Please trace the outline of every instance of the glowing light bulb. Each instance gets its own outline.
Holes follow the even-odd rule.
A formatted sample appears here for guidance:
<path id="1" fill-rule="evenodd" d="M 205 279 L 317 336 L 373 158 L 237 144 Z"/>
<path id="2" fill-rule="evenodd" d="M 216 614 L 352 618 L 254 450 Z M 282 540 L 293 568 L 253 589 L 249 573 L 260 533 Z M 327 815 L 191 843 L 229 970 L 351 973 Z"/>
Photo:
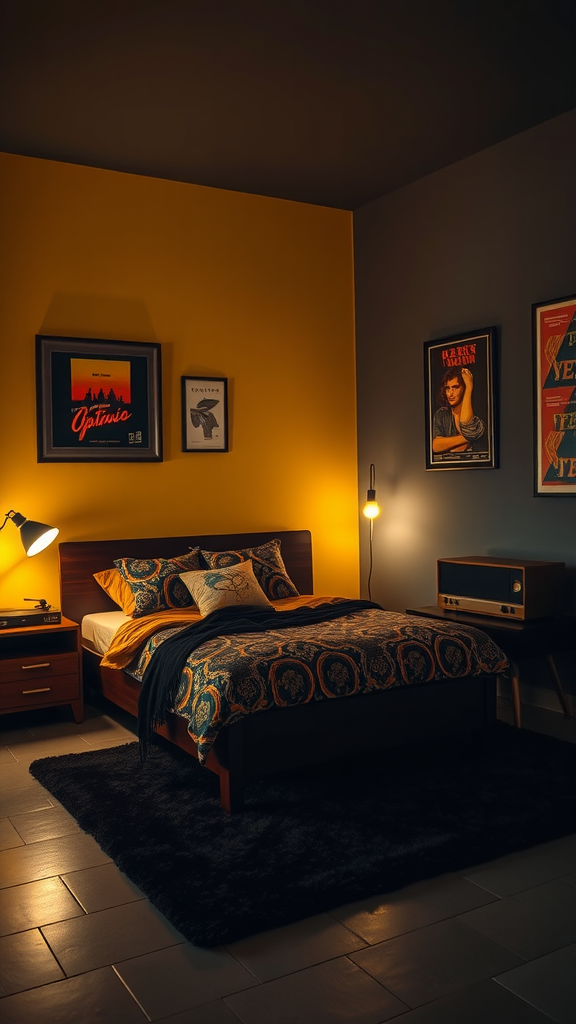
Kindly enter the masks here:
<path id="1" fill-rule="evenodd" d="M 362 510 L 365 517 L 369 519 L 373 519 L 380 515 L 381 510 L 379 505 L 373 498 L 369 498 L 364 505 Z"/>

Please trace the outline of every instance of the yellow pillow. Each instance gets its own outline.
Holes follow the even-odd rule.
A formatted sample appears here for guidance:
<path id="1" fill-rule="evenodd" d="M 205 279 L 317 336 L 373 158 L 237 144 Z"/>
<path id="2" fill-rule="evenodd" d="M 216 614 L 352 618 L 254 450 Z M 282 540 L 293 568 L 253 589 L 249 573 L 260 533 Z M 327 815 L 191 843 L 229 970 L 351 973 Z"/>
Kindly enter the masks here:
<path id="1" fill-rule="evenodd" d="M 135 599 L 131 589 L 120 573 L 117 568 L 110 568 L 94 574 L 94 578 L 97 582 L 108 595 L 123 611 L 125 615 L 132 616 L 135 609 Z"/>

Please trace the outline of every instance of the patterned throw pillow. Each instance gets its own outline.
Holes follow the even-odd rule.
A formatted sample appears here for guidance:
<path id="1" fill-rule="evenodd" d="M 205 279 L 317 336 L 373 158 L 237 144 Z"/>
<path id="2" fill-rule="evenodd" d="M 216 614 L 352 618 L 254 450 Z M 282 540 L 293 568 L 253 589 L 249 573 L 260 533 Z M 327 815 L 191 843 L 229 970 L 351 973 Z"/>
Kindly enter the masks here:
<path id="1" fill-rule="evenodd" d="M 217 609 L 230 606 L 254 605 L 264 607 L 273 607 L 263 592 L 254 574 L 251 561 L 246 560 L 225 568 L 183 573 L 180 578 L 188 589 L 202 616 L 206 616 Z"/>
<path id="2" fill-rule="evenodd" d="M 132 616 L 135 610 L 135 601 L 134 596 L 130 587 L 120 573 L 117 568 L 109 568 L 93 575 L 96 581 L 108 595 L 123 611 L 125 615 Z"/>
<path id="3" fill-rule="evenodd" d="M 299 592 L 288 575 L 280 551 L 280 539 L 274 539 L 258 547 L 218 552 L 202 550 L 201 554 L 210 568 L 222 568 L 238 564 L 250 559 L 253 566 L 254 574 L 264 593 L 270 600 L 274 600 L 292 596 L 298 596 Z"/>
<path id="4" fill-rule="evenodd" d="M 115 560 L 114 564 L 132 591 L 135 601 L 134 619 L 154 612 L 174 608 L 191 607 L 193 603 L 190 593 L 180 578 L 180 574 L 188 570 L 196 570 L 200 568 L 199 548 L 197 546 L 184 555 L 169 559 L 160 558 L 152 559 L 127 558 Z"/>

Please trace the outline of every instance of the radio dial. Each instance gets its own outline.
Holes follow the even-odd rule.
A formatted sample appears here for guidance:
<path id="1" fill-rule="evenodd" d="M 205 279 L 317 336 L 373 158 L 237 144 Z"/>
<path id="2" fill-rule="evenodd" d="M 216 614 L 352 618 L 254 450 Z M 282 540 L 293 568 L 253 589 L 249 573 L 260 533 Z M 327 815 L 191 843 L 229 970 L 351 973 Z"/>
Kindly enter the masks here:
<path id="1" fill-rule="evenodd" d="M 512 589 L 514 593 L 520 593 L 522 590 L 522 583 L 518 580 L 513 582 Z"/>

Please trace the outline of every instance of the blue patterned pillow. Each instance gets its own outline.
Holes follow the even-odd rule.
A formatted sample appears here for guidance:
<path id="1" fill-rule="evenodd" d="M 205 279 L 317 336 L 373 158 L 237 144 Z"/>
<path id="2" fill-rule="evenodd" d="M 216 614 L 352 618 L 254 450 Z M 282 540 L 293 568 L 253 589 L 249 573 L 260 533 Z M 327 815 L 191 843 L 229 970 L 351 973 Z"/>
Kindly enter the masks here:
<path id="1" fill-rule="evenodd" d="M 255 577 L 251 562 L 247 560 L 226 568 L 182 573 L 182 580 L 190 592 L 194 601 L 198 606 L 201 615 L 206 616 L 217 609 L 229 606 L 251 605 L 272 608 L 271 604 L 263 592 Z"/>
<path id="2" fill-rule="evenodd" d="M 133 618 L 141 617 L 150 613 L 175 608 L 192 607 L 193 603 L 190 593 L 179 577 L 182 572 L 200 569 L 200 550 L 197 546 L 184 555 L 169 559 L 160 558 L 148 559 L 126 558 L 115 560 L 114 564 L 132 591 L 135 601 L 135 608 Z"/>
<path id="3" fill-rule="evenodd" d="M 201 554 L 210 568 L 222 568 L 238 564 L 251 559 L 254 574 L 264 593 L 270 600 L 274 600 L 292 596 L 298 596 L 299 592 L 288 575 L 280 551 L 281 543 L 279 539 L 274 539 L 258 547 L 218 552 L 202 550 Z"/>

